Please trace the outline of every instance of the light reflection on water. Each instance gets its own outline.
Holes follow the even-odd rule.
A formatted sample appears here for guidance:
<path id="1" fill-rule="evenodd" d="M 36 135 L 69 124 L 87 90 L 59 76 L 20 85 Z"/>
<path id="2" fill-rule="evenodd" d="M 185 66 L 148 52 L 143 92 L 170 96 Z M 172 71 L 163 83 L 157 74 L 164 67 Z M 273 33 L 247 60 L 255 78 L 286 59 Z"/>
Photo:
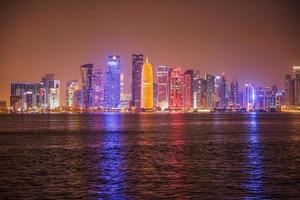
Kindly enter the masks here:
<path id="1" fill-rule="evenodd" d="M 96 187 L 99 188 L 99 199 L 115 199 L 113 200 L 125 199 L 123 188 L 125 188 L 124 183 L 124 172 L 126 170 L 122 153 L 123 145 L 123 134 L 119 131 L 121 124 L 121 119 L 119 113 L 107 113 L 103 116 L 104 134 L 103 143 L 99 152 L 104 158 L 99 164 L 100 176 L 99 178 L 104 182 Z"/>
<path id="2" fill-rule="evenodd" d="M 300 145 L 299 141 L 300 133 L 300 115 L 272 114 L 228 114 L 224 113 L 204 114 L 140 114 L 100 113 L 102 114 L 54 115 L 12 115 L 0 116 L 0 199 L 41 199 L 45 198 L 54 199 L 170 199 L 242 199 L 264 199 L 272 197 L 279 199 L 300 198 L 299 188 L 300 172 L 299 164 L 300 158 Z"/>
<path id="3" fill-rule="evenodd" d="M 257 121 L 257 113 L 253 113 L 250 118 L 250 130 L 248 131 L 247 152 L 247 162 L 245 166 L 247 167 L 246 172 L 246 174 L 248 174 L 247 182 L 245 183 L 245 187 L 247 191 L 246 194 L 245 199 L 261 199 L 262 189 L 262 178 L 263 170 L 261 152 L 260 140 L 259 131 L 259 125 Z"/>

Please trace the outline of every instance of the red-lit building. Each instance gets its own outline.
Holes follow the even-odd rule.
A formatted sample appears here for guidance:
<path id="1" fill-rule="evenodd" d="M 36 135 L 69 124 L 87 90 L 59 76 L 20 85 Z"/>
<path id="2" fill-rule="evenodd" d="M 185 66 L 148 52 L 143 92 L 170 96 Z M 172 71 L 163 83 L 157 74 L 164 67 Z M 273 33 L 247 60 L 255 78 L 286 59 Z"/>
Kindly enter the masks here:
<path id="1" fill-rule="evenodd" d="M 183 108 L 183 76 L 180 67 L 169 68 L 169 109 L 174 110 L 178 110 Z"/>
<path id="2" fill-rule="evenodd" d="M 194 74 L 193 70 L 188 70 L 184 73 L 183 78 L 183 108 L 187 110 L 189 110 L 193 108 L 193 78 Z"/>
<path id="3" fill-rule="evenodd" d="M 158 66 L 157 69 L 157 106 L 159 107 L 163 110 L 169 107 L 169 67 L 165 66 Z"/>

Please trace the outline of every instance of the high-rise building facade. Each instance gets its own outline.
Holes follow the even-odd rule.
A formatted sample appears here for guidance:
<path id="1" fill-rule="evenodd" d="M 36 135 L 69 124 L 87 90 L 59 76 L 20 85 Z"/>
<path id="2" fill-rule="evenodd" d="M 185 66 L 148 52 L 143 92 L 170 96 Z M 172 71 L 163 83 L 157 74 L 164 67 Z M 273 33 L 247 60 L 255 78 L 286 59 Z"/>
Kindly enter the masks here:
<path id="1" fill-rule="evenodd" d="M 54 109 L 60 107 L 60 81 L 58 80 L 54 80 L 53 83 L 53 87 L 52 85 L 50 89 L 49 90 L 49 107 L 50 109 Z"/>
<path id="2" fill-rule="evenodd" d="M 215 107 L 215 78 L 216 80 L 215 76 L 207 74 L 205 75 L 205 79 L 207 83 L 207 103 L 210 110 L 213 110 Z"/>
<path id="3" fill-rule="evenodd" d="M 169 109 L 174 110 L 178 110 L 183 108 L 183 78 L 182 74 L 181 69 L 180 67 L 174 67 L 169 69 Z"/>
<path id="4" fill-rule="evenodd" d="M 193 107 L 194 109 L 198 109 L 202 110 L 204 109 L 208 109 L 207 96 L 207 81 L 203 79 L 199 78 L 195 78 L 193 82 Z"/>
<path id="5" fill-rule="evenodd" d="M 38 99 L 38 84 L 28 83 L 13 83 L 12 82 L 11 87 L 10 106 L 13 107 L 14 110 L 25 111 L 31 109 L 37 109 L 38 107 L 37 101 Z"/>
<path id="6" fill-rule="evenodd" d="M 79 88 L 78 85 L 78 81 L 76 80 L 71 80 L 67 82 L 66 98 L 66 106 L 70 107 L 74 107 L 73 102 L 75 101 L 73 101 L 75 93 L 75 90 L 76 92 Z"/>
<path id="7" fill-rule="evenodd" d="M 294 105 L 300 105 L 300 66 L 293 66 L 292 71 L 293 69 L 292 74 L 292 78 L 293 78 L 292 82 L 293 86 L 292 85 L 293 93 L 292 91 L 293 96 L 292 94 L 293 100 L 292 98 L 293 104 Z"/>
<path id="8" fill-rule="evenodd" d="M 192 70 L 187 70 L 183 75 L 183 108 L 187 110 L 189 110 L 193 108 L 193 89 L 194 71 Z"/>
<path id="9" fill-rule="evenodd" d="M 219 104 L 218 108 L 221 109 L 226 109 L 228 105 L 228 89 L 227 82 L 226 78 L 224 74 L 222 74 L 222 75 L 219 82 L 218 81 L 219 85 Z"/>
<path id="10" fill-rule="evenodd" d="M 253 111 L 254 109 L 256 98 L 255 91 L 254 87 L 250 84 L 245 84 L 245 105 L 246 111 Z"/>
<path id="11" fill-rule="evenodd" d="M 169 107 L 169 67 L 165 66 L 158 66 L 157 69 L 157 106 L 164 110 L 165 109 Z"/>
<path id="12" fill-rule="evenodd" d="M 141 106 L 141 83 L 142 79 L 141 78 L 143 63 L 144 63 L 143 54 L 133 54 L 132 57 L 132 106 L 133 106 L 139 109 Z"/>
<path id="13" fill-rule="evenodd" d="M 103 80 L 102 69 L 100 68 L 95 68 L 93 71 L 93 105 L 98 108 L 103 106 Z"/>
<path id="14" fill-rule="evenodd" d="M 149 63 L 147 58 L 146 57 L 146 61 L 143 65 L 142 72 L 142 77 L 141 96 L 141 108 L 146 110 L 150 110 L 153 109 L 153 91 L 154 93 L 153 86 L 153 69 L 151 64 Z"/>
<path id="15" fill-rule="evenodd" d="M 284 99 L 285 105 L 293 105 L 292 101 L 293 97 L 293 88 L 291 75 L 286 75 L 285 78 L 285 88 Z"/>
<path id="16" fill-rule="evenodd" d="M 238 84 L 237 80 L 234 79 L 231 83 L 230 86 L 230 101 L 231 105 L 229 107 L 234 109 L 238 109 L 240 106 L 239 99 L 239 95 Z"/>
<path id="17" fill-rule="evenodd" d="M 108 70 L 105 75 L 104 95 L 104 107 L 107 109 L 116 109 L 120 108 L 120 71 L 121 69 L 120 56 L 112 55 L 110 55 L 108 59 L 107 66 L 108 64 Z"/>
<path id="18" fill-rule="evenodd" d="M 93 64 L 85 64 L 80 67 L 82 80 L 83 101 L 83 104 L 84 108 L 90 108 L 93 104 L 93 68 Z"/>
<path id="19" fill-rule="evenodd" d="M 293 66 L 292 69 L 292 78 L 295 79 L 300 78 L 300 66 Z"/>
<path id="20" fill-rule="evenodd" d="M 50 107 L 50 89 L 53 88 L 54 88 L 54 74 L 45 74 L 42 78 L 40 85 L 39 98 L 41 102 L 40 103 L 41 107 L 44 109 L 49 109 Z"/>

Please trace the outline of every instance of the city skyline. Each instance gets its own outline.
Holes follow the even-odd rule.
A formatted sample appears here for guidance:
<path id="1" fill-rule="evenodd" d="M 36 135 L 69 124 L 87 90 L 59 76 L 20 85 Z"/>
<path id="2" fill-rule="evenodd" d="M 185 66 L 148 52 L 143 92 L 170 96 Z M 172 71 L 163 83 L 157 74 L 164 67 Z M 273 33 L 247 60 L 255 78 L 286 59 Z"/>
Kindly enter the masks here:
<path id="1" fill-rule="evenodd" d="M 106 68 L 106 57 L 112 53 L 120 55 L 124 75 L 125 89 L 127 93 L 132 90 L 130 86 L 132 69 L 131 56 L 139 53 L 149 57 L 155 70 L 158 65 L 179 66 L 184 70 L 193 69 L 200 71 L 202 77 L 206 74 L 219 74 L 223 72 L 231 78 L 237 78 L 241 84 L 250 82 L 254 85 L 271 85 L 275 83 L 279 88 L 284 88 L 284 75 L 290 73 L 292 66 L 300 64 L 300 38 L 300 29 L 298 25 L 299 13 L 299 5 L 293 1 L 225 1 L 191 1 L 154 1 L 150 2 L 142 1 L 119 1 L 115 2 L 101 1 L 71 1 L 52 2 L 48 1 L 18 1 L 2 2 L 0 24 L 1 30 L 0 65 L 2 73 L 0 75 L 0 99 L 9 100 L 9 85 L 13 82 L 30 82 L 39 80 L 44 73 L 54 73 L 61 82 L 61 90 L 66 91 L 66 82 L 72 79 L 82 80 L 77 67 L 85 63 L 93 63 L 96 68 Z M 143 9 L 153 10 L 156 14 L 143 13 Z M 65 103 L 65 96 L 63 92 L 60 100 Z M 109 14 L 113 9 L 114 15 Z"/>

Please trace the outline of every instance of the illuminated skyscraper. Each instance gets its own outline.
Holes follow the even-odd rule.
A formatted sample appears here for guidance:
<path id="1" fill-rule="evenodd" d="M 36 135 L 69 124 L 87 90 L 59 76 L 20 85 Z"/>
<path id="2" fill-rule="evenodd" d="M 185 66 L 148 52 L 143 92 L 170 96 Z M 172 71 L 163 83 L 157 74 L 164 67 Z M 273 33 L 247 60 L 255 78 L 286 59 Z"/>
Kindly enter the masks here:
<path id="1" fill-rule="evenodd" d="M 181 69 L 180 67 L 169 68 L 169 109 L 173 109 L 175 110 L 182 109 L 183 107 L 183 100 L 182 96 L 183 90 L 183 78 L 182 74 Z"/>
<path id="2" fill-rule="evenodd" d="M 250 84 L 245 84 L 245 103 L 246 111 L 253 111 L 255 103 L 256 98 L 255 94 L 255 90 L 253 86 Z"/>
<path id="3" fill-rule="evenodd" d="M 42 108 L 47 109 L 51 108 L 50 107 L 50 89 L 53 88 L 54 88 L 54 74 L 45 74 L 44 77 L 42 77 L 41 85 L 39 93 L 40 93 L 39 97 L 41 102 L 39 102 Z"/>
<path id="4" fill-rule="evenodd" d="M 212 110 L 215 108 L 215 78 L 216 80 L 215 76 L 207 74 L 205 75 L 205 79 L 207 82 L 207 101 L 209 109 Z"/>
<path id="5" fill-rule="evenodd" d="M 83 108 L 83 91 L 81 90 L 76 90 L 74 94 L 73 101 L 73 107 L 78 108 L 76 109 L 80 108 Z"/>
<path id="6" fill-rule="evenodd" d="M 207 81 L 198 77 L 199 78 L 194 79 L 193 88 L 193 108 L 196 109 L 208 109 L 207 98 Z"/>
<path id="7" fill-rule="evenodd" d="M 230 89 L 230 98 L 231 106 L 234 110 L 235 109 L 239 108 L 239 104 L 238 83 L 236 80 L 234 80 L 231 82 Z"/>
<path id="8" fill-rule="evenodd" d="M 107 66 L 108 64 L 108 70 L 105 75 L 104 95 L 104 104 L 105 108 L 110 109 L 115 109 L 120 108 L 120 66 L 120 56 L 112 55 L 108 58 Z"/>
<path id="9" fill-rule="evenodd" d="M 286 75 L 285 78 L 285 90 L 284 99 L 285 105 L 293 105 L 292 98 L 293 100 L 293 87 L 291 75 Z"/>
<path id="10" fill-rule="evenodd" d="M 146 61 L 143 65 L 142 72 L 142 77 L 141 96 L 141 107 L 142 109 L 149 110 L 153 109 L 153 91 L 154 93 L 153 86 L 153 72 L 152 65 L 149 63 L 147 58 L 146 57 Z"/>
<path id="11" fill-rule="evenodd" d="M 83 98 L 83 104 L 84 108 L 88 108 L 92 106 L 93 102 L 93 81 L 93 64 L 85 64 L 80 67 L 81 71 L 82 82 Z"/>
<path id="12" fill-rule="evenodd" d="M 294 104 L 296 105 L 300 105 L 300 66 L 293 66 L 293 84 L 294 86 L 293 85 L 294 92 L 293 90 Z"/>
<path id="13" fill-rule="evenodd" d="M 101 107 L 103 104 L 103 86 L 102 82 L 103 82 L 102 70 L 101 68 L 97 68 L 93 70 L 93 105 L 97 107 Z"/>
<path id="14" fill-rule="evenodd" d="M 143 64 L 144 63 L 143 54 L 133 54 L 132 57 L 132 106 L 139 108 L 141 107 L 141 76 Z"/>
<path id="15" fill-rule="evenodd" d="M 66 99 L 66 104 L 68 107 L 72 107 L 74 106 L 73 104 L 74 100 L 73 102 L 75 91 L 79 89 L 78 86 L 78 81 L 76 80 L 71 80 L 67 82 Z"/>
<path id="16" fill-rule="evenodd" d="M 38 84 L 28 83 L 12 83 L 11 86 L 11 96 L 10 101 L 11 99 L 10 105 L 16 110 L 25 111 L 29 109 L 37 108 L 37 100 Z"/>
<path id="17" fill-rule="evenodd" d="M 50 88 L 49 99 L 50 99 L 49 108 L 52 109 L 58 108 L 60 105 L 60 81 L 58 80 L 54 80 L 53 85 L 54 83 L 53 87 Z"/>
<path id="18" fill-rule="evenodd" d="M 228 104 L 228 91 L 227 82 L 226 78 L 224 74 L 222 74 L 221 78 L 218 83 L 219 85 L 219 104 L 218 108 L 221 109 L 226 109 Z"/>
<path id="19" fill-rule="evenodd" d="M 183 108 L 188 109 L 186 110 L 192 109 L 193 105 L 193 89 L 194 71 L 192 70 L 188 70 L 184 73 L 183 78 Z"/>
<path id="20" fill-rule="evenodd" d="M 165 66 L 158 66 L 157 69 L 157 101 L 158 105 L 157 106 L 164 110 L 165 109 L 169 107 L 169 67 Z"/>

